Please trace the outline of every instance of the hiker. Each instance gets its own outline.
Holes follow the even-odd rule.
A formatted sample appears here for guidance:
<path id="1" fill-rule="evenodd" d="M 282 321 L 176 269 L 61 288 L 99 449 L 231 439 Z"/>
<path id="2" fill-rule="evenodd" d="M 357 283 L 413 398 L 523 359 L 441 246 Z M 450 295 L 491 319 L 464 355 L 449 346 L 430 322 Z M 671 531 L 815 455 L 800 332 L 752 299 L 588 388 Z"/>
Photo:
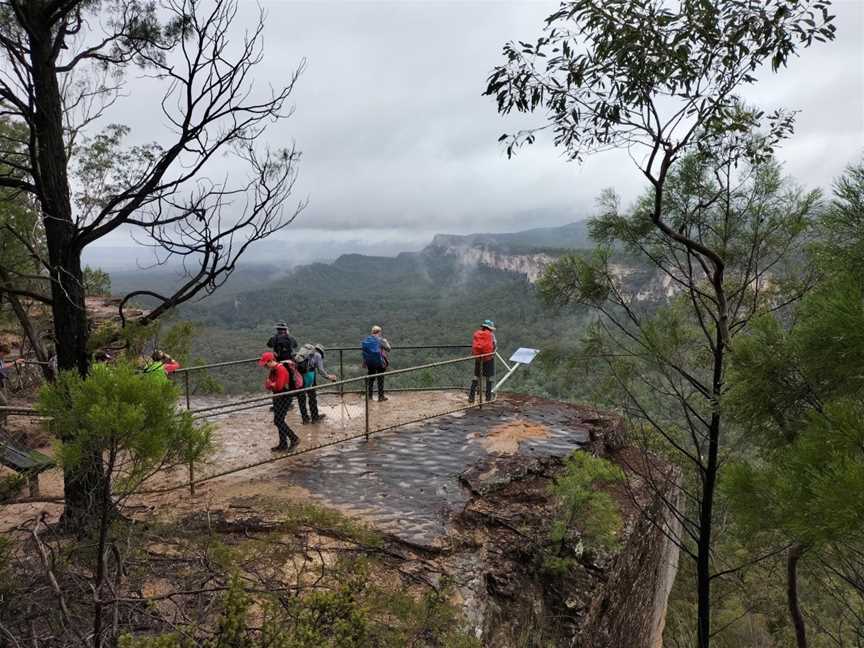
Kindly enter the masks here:
<path id="1" fill-rule="evenodd" d="M 382 327 L 376 325 L 371 328 L 371 334 L 365 337 L 361 344 L 363 363 L 367 370 L 367 376 L 377 376 L 378 396 L 378 402 L 389 400 L 384 393 L 384 374 L 389 364 L 389 353 L 392 347 L 383 335 Z M 372 400 L 374 379 L 370 378 L 366 382 L 368 399 Z"/>
<path id="2" fill-rule="evenodd" d="M 487 401 L 492 401 L 492 389 L 495 370 L 494 353 L 497 349 L 497 341 L 494 333 L 495 327 L 493 320 L 487 319 L 473 335 L 472 344 L 472 355 L 477 356 L 488 356 L 486 357 L 476 357 L 475 362 L 474 374 L 469 393 L 469 403 L 474 403 L 480 377 L 482 375 L 485 381 L 485 397 Z"/>
<path id="3" fill-rule="evenodd" d="M 269 372 L 265 384 L 265 389 L 271 392 L 276 396 L 281 393 L 300 388 L 302 384 L 302 378 L 293 365 L 289 367 L 279 361 L 273 352 L 264 352 L 258 362 L 259 366 L 266 367 Z M 286 404 L 288 397 L 273 397 L 273 420 L 278 432 L 279 440 L 278 445 L 270 449 L 274 452 L 291 451 L 299 444 L 299 439 L 285 421 L 288 411 Z"/>
<path id="4" fill-rule="evenodd" d="M 313 387 L 317 385 L 317 377 L 319 373 L 331 381 L 336 381 L 337 375 L 327 373 L 324 364 L 325 348 L 319 343 L 305 344 L 296 352 L 294 361 L 298 370 L 303 376 L 303 388 Z M 325 418 L 326 414 L 319 414 L 316 389 L 298 394 L 298 403 L 303 424 L 316 423 Z M 307 411 L 307 397 L 309 406 Z"/>
<path id="5" fill-rule="evenodd" d="M 292 360 L 298 348 L 298 341 L 291 335 L 285 322 L 280 322 L 276 324 L 276 334 L 271 337 L 266 343 L 267 347 L 272 349 L 278 361 L 282 362 Z"/>
<path id="6" fill-rule="evenodd" d="M 167 378 L 168 375 L 174 372 L 181 367 L 180 363 L 175 360 L 168 354 L 160 350 L 154 350 L 151 356 L 152 361 L 145 366 L 144 373 L 158 375 Z"/>

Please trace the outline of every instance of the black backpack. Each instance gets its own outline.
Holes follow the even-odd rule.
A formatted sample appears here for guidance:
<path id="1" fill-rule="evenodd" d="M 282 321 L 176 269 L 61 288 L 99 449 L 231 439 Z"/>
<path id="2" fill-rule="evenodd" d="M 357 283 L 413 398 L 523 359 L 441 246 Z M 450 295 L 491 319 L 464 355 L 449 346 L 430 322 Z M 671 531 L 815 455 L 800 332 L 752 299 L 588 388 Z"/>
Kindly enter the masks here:
<path id="1" fill-rule="evenodd" d="M 293 345 L 292 347 L 293 338 L 287 334 L 280 334 L 275 336 L 273 342 L 273 350 L 278 360 L 282 361 L 293 359 Z"/>

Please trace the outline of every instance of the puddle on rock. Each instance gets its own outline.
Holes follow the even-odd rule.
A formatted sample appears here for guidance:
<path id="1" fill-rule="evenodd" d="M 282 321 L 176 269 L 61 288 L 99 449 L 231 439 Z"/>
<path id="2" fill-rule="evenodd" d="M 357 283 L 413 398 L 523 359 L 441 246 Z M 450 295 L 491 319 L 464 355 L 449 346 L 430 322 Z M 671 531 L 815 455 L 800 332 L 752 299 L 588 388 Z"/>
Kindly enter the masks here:
<path id="1" fill-rule="evenodd" d="M 550 438 L 551 432 L 547 426 L 527 420 L 515 420 L 493 426 L 486 435 L 479 439 L 480 444 L 490 453 L 506 455 L 513 455 L 518 451 L 520 442 L 524 440 Z"/>

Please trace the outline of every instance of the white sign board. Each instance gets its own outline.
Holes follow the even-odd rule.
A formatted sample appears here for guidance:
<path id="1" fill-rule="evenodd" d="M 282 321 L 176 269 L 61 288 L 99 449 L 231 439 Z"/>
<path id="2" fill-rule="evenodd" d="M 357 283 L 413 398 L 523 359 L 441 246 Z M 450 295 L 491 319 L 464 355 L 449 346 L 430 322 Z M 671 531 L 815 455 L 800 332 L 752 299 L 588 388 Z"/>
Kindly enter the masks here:
<path id="1" fill-rule="evenodd" d="M 527 348 L 518 348 L 510 358 L 511 362 L 523 364 L 527 365 L 530 364 L 540 351 L 539 349 Z"/>

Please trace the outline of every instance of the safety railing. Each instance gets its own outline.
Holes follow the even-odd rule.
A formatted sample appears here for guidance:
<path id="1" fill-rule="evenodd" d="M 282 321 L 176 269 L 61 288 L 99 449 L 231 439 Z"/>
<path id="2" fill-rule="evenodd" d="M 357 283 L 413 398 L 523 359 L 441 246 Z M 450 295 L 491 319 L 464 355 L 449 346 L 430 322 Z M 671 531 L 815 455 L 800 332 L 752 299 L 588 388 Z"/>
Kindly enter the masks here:
<path id="1" fill-rule="evenodd" d="M 163 493 L 187 487 L 194 496 L 196 485 L 221 477 L 353 440 L 369 440 L 372 435 L 443 416 L 475 408 L 481 409 L 488 404 L 486 382 L 492 379 L 479 370 L 474 401 L 469 403 L 467 389 L 477 373 L 478 356 L 467 355 L 403 368 L 388 369 L 383 375 L 387 393 L 400 393 L 391 403 L 372 406 L 379 375 L 361 375 L 300 389 L 224 402 L 193 408 L 187 391 L 186 402 L 188 413 L 196 420 L 214 419 L 269 406 L 277 399 L 294 399 L 311 394 L 327 396 L 329 404 L 322 403 L 322 408 L 345 412 L 346 420 L 325 427 L 310 425 L 295 429 L 305 437 L 301 446 L 292 452 L 261 458 L 245 452 L 226 461 L 221 457 L 214 457 L 203 466 L 190 465 L 186 467 L 187 476 L 178 482 L 153 489 L 142 490 L 141 494 Z M 235 434 L 234 426 L 245 426 L 251 435 L 241 441 L 276 432 L 273 422 L 256 415 L 250 420 L 245 416 L 231 420 L 229 438 Z M 186 368 L 177 372 L 181 376 L 216 367 L 228 367 L 256 362 L 259 358 L 246 358 L 238 360 Z M 395 347 L 393 351 L 444 351 L 458 349 L 471 349 L 466 345 L 420 345 L 411 347 Z M 328 350 L 333 353 L 359 352 L 359 347 L 336 347 Z M 7 413 L 38 414 L 34 409 L 9 407 Z M 451 370 L 457 372 L 463 380 L 455 386 Z M 196 477 L 196 470 L 206 466 L 216 469 L 211 472 L 205 471 Z M 259 378 L 263 370 L 255 365 Z M 432 391 L 442 392 L 437 395 L 425 394 Z M 498 356 L 499 362 L 506 366 L 506 362 Z M 342 363 L 343 376 L 345 371 L 343 354 Z M 485 359 L 497 356 L 490 353 Z M 443 375 L 450 380 L 439 380 Z"/>
<path id="2" fill-rule="evenodd" d="M 296 397 L 310 392 L 340 394 L 362 394 L 365 405 L 366 435 L 370 433 L 368 419 L 368 405 L 374 385 L 369 384 L 376 382 L 379 376 L 386 380 L 391 380 L 396 377 L 436 368 L 461 364 L 494 357 L 494 353 L 483 356 L 468 356 L 399 369 L 388 370 L 382 374 L 359 376 L 294 390 L 208 406 L 189 410 L 194 419 L 201 419 L 269 405 L 276 399 Z M 452 387 L 388 388 L 388 391 L 445 391 L 449 389 L 461 389 L 461 386 Z M 355 390 L 333 389 L 343 388 L 347 385 L 358 385 L 362 383 L 362 389 Z M 482 372 L 478 379 L 478 388 L 486 385 Z M 477 405 L 482 408 L 483 399 L 481 394 Z"/>
<path id="3" fill-rule="evenodd" d="M 405 368 L 388 370 L 383 374 L 388 393 L 402 392 L 395 402 L 372 409 L 373 393 L 379 375 L 364 375 L 290 391 L 247 398 L 188 409 L 194 420 L 212 419 L 269 406 L 278 399 L 301 398 L 311 393 L 328 396 L 339 403 L 335 407 L 353 409 L 356 416 L 362 417 L 362 421 L 350 420 L 339 433 L 324 434 L 319 426 L 309 425 L 297 430 L 309 438 L 296 450 L 237 465 L 226 464 L 217 459 L 220 470 L 195 478 L 195 466 L 188 466 L 188 478 L 177 484 L 143 492 L 147 494 L 166 492 L 187 487 L 193 495 L 196 485 L 221 477 L 361 438 L 369 441 L 371 435 L 474 408 L 482 409 L 487 403 L 486 378 L 480 370 L 474 402 L 470 402 L 461 386 L 444 397 L 427 397 L 417 389 L 414 397 L 407 388 L 392 384 L 408 377 L 449 368 L 461 368 L 462 374 L 470 380 L 475 376 L 477 356 L 469 355 Z M 266 433 L 261 427 L 261 419 L 254 421 L 254 434 Z M 409 401 L 415 397 L 426 400 L 424 408 Z M 233 425 L 241 425 L 247 418 L 233 420 Z M 429 387 L 445 394 L 449 389 Z M 232 437 L 240 433 L 232 428 Z M 274 424 L 267 421 L 268 428 Z M 491 354 L 482 358 L 495 357 Z"/>
<path id="4" fill-rule="evenodd" d="M 187 409 L 191 409 L 191 400 L 200 385 L 207 386 L 206 381 L 199 381 L 199 385 L 195 384 L 196 375 L 205 374 L 215 378 L 218 383 L 225 383 L 234 388 L 240 387 L 239 391 L 250 391 L 260 385 L 260 374 L 256 366 L 259 356 L 199 365 L 179 369 L 174 372 L 175 380 L 182 382 L 183 394 Z M 417 366 L 419 361 L 454 351 L 470 352 L 471 345 L 445 344 L 436 345 L 406 345 L 394 346 L 390 353 L 390 369 L 395 370 L 400 367 L 410 367 Z M 361 346 L 326 346 L 325 351 L 325 364 L 341 378 L 359 378 L 366 371 L 362 367 Z M 449 381 L 445 381 L 434 385 L 407 384 L 396 388 L 392 391 L 432 391 L 468 388 L 464 382 L 458 382 L 451 377 Z M 255 374 L 248 374 L 240 376 L 223 373 L 223 370 L 249 366 L 255 369 Z M 326 386 L 341 394 L 348 393 L 360 393 L 360 389 L 346 389 L 344 382 Z"/>

